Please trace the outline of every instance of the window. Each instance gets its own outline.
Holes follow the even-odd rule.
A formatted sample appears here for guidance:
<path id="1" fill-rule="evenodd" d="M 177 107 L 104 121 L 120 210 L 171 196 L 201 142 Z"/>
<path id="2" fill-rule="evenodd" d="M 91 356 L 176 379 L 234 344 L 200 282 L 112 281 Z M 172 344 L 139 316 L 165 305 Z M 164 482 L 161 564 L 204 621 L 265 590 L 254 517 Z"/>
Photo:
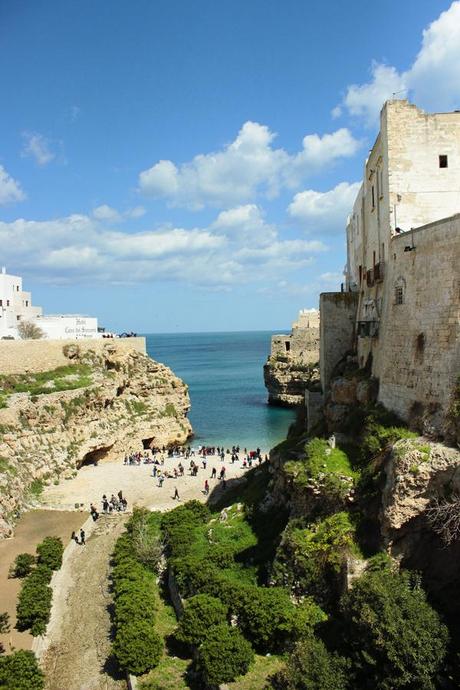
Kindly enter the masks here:
<path id="1" fill-rule="evenodd" d="M 7 300 L 6 302 L 6 306 L 9 307 L 10 305 L 10 300 Z"/>
<path id="2" fill-rule="evenodd" d="M 439 168 L 448 168 L 448 156 L 446 155 L 439 155 Z"/>
<path id="3" fill-rule="evenodd" d="M 0 307 L 3 306 L 3 301 L 4 300 L 0 299 Z"/>
<path id="4" fill-rule="evenodd" d="M 19 316 L 21 315 L 17 315 L 16 319 L 17 317 L 17 321 L 19 321 L 21 317 Z"/>
<path id="5" fill-rule="evenodd" d="M 29 305 L 29 303 L 27 299 L 25 302 L 25 306 L 28 307 Z"/>
<path id="6" fill-rule="evenodd" d="M 375 189 L 373 185 L 371 189 L 372 201 L 372 209 L 376 208 L 375 207 Z"/>
<path id="7" fill-rule="evenodd" d="M 289 341 L 285 341 L 285 348 L 286 352 L 289 352 L 290 350 L 290 343 Z"/>
<path id="8" fill-rule="evenodd" d="M 404 303 L 404 291 L 403 286 L 400 285 L 395 287 L 395 303 L 396 305 L 400 305 Z"/>

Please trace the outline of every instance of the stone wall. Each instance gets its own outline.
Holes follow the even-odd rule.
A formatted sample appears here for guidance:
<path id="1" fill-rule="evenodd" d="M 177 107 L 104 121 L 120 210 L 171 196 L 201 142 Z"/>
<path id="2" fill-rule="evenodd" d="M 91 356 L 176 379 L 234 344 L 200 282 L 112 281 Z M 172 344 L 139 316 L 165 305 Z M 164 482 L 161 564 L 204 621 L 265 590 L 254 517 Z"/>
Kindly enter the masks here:
<path id="1" fill-rule="evenodd" d="M 0 340 L 0 374 L 13 374 L 30 373 L 53 370 L 58 367 L 69 365 L 69 359 L 65 356 L 63 348 L 67 345 L 78 347 L 81 353 L 91 350 L 101 354 L 107 344 L 114 345 L 117 352 L 126 352 L 133 349 L 142 354 L 146 353 L 145 337 L 133 337 L 131 338 L 109 339 L 103 338 L 96 340 L 77 341 L 73 340 L 66 341 L 60 340 L 26 340 L 22 341 Z"/>
<path id="2" fill-rule="evenodd" d="M 412 245 L 412 237 L 408 235 L 394 237 L 391 242 L 391 254 L 386 275 L 383 306 L 379 337 L 372 340 L 373 374 L 380 379 L 379 401 L 408 420 L 412 413 L 427 414 L 435 428 L 439 429 L 448 409 L 456 380 L 460 374 L 460 214 L 425 226 L 413 231 L 413 251 L 404 251 Z M 404 303 L 396 304 L 395 291 L 397 286 L 402 287 Z M 367 341 L 368 348 L 371 339 L 358 339 Z M 358 352 L 363 352 L 360 344 Z"/>
<path id="3" fill-rule="evenodd" d="M 345 354 L 353 348 L 354 342 L 355 322 L 358 299 L 358 293 L 337 292 L 339 293 L 321 293 L 320 298 L 320 376 L 322 389 L 324 393 L 328 390 L 332 372 L 335 366 Z"/>

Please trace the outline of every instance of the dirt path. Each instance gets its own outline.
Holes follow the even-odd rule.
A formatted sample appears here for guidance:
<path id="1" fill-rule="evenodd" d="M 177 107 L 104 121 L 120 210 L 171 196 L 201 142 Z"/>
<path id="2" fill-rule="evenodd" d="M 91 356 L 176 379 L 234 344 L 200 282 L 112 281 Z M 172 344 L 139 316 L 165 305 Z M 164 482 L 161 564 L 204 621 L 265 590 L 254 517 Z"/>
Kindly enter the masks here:
<path id="1" fill-rule="evenodd" d="M 108 608 L 111 602 L 109 587 L 109 558 L 116 540 L 123 530 L 126 517 L 118 515 L 101 517 L 97 523 L 88 525 L 87 546 L 72 545 L 60 572 L 60 581 L 54 595 L 52 616 L 46 638 L 47 648 L 41 661 L 46 675 L 46 690 L 127 690 L 124 678 L 116 677 L 107 662 L 110 654 L 110 634 L 111 622 Z"/>

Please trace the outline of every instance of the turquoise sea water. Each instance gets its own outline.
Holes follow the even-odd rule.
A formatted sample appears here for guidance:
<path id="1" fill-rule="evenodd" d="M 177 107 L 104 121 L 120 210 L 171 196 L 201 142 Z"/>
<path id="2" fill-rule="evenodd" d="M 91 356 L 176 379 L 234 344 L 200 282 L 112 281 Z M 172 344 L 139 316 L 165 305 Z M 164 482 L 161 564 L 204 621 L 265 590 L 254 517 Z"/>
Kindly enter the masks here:
<path id="1" fill-rule="evenodd" d="M 153 358 L 167 365 L 188 384 L 192 405 L 189 417 L 194 430 L 196 443 L 229 446 L 238 444 L 243 447 L 269 449 L 286 437 L 287 430 L 295 415 L 292 410 L 267 406 L 267 394 L 263 381 L 263 365 L 270 351 L 270 340 L 272 332 L 254 332 L 171 334 L 147 334 L 147 352 Z"/>

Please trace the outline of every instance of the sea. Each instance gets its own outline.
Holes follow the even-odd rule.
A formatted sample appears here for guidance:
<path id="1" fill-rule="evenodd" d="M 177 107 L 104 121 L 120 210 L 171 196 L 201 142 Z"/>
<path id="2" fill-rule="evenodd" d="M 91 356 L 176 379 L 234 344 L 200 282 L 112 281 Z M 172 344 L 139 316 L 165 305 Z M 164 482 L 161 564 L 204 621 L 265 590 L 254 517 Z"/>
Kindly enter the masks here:
<path id="1" fill-rule="evenodd" d="M 274 407 L 267 404 L 268 397 L 263 380 L 263 366 L 270 351 L 271 331 L 250 331 L 252 332 L 153 334 L 146 335 L 147 352 L 154 359 L 167 365 L 188 384 L 191 401 L 190 419 L 194 432 L 193 445 L 227 446 L 238 445 L 249 450 L 259 447 L 266 452 L 285 438 L 289 427 L 295 418 L 295 413 L 289 409 Z"/>

